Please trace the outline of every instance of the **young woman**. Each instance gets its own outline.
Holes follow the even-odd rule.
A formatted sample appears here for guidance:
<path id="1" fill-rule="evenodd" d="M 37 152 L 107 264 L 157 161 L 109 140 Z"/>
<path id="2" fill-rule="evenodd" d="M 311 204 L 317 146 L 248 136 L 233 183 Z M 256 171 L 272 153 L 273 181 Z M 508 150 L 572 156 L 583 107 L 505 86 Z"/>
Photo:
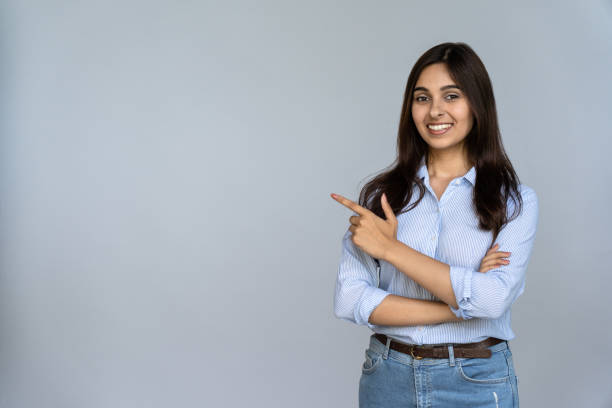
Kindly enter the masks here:
<path id="1" fill-rule="evenodd" d="M 349 217 L 350 225 L 343 238 L 342 255 L 335 288 L 334 311 L 338 318 L 369 327 L 374 332 L 366 349 L 359 386 L 359 407 L 519 407 L 518 382 L 508 341 L 515 337 L 511 327 L 511 306 L 524 289 L 526 271 L 535 238 L 538 214 L 538 199 L 533 189 L 521 183 L 503 148 L 498 125 L 495 100 L 488 73 L 477 54 L 466 43 L 442 43 L 428 50 L 417 61 L 408 78 L 401 115 L 397 143 L 398 156 L 394 166 L 367 183 L 361 192 L 358 204 L 335 193 L 331 196 L 357 214 Z"/>

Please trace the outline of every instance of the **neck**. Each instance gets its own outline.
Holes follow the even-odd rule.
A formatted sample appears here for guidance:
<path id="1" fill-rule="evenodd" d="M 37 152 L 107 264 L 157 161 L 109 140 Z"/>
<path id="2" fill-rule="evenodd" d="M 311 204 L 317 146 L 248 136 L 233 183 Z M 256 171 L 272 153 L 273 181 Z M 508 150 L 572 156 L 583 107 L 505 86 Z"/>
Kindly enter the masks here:
<path id="1" fill-rule="evenodd" d="M 447 152 L 429 152 L 427 159 L 427 167 L 430 178 L 451 179 L 462 176 L 468 172 L 472 165 L 467 158 L 467 155 Z"/>

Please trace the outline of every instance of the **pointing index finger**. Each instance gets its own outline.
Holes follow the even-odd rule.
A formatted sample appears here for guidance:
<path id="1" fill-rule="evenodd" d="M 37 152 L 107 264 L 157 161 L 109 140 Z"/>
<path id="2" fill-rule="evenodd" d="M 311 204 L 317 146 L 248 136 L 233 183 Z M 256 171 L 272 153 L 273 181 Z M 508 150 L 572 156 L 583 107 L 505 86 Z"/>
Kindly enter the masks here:
<path id="1" fill-rule="evenodd" d="M 340 195 L 336 194 L 332 194 L 332 198 L 333 198 L 337 201 L 353 211 L 360 215 L 365 215 L 365 214 L 368 210 L 354 202 Z"/>

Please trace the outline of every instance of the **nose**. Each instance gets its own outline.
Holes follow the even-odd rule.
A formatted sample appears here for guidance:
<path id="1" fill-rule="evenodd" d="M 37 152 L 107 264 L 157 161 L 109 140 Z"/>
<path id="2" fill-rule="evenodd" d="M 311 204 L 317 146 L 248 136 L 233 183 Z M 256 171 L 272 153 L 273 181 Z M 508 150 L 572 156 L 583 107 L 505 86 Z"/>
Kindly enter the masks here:
<path id="1" fill-rule="evenodd" d="M 430 116 L 435 119 L 443 115 L 444 114 L 444 110 L 441 101 L 438 101 L 434 100 L 431 105 L 430 112 Z"/>

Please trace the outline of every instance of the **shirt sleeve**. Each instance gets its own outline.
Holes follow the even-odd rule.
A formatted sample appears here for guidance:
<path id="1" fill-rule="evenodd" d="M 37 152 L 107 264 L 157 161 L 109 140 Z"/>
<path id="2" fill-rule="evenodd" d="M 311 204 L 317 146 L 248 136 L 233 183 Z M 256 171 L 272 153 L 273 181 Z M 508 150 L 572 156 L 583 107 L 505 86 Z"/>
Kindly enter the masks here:
<path id="1" fill-rule="evenodd" d="M 465 320 L 473 318 L 497 319 L 504 315 L 519 296 L 523 293 L 525 284 L 525 274 L 531 255 L 536 233 L 538 218 L 538 199 L 534 189 L 526 188 L 522 194 L 523 204 L 521 213 L 501 229 L 495 242 L 499 244 L 498 251 L 511 252 L 508 259 L 511 263 L 489 270 L 485 274 L 471 268 L 450 265 L 450 279 L 455 295 L 458 308 L 454 308 L 449 305 L 451 311 L 457 316 Z"/>
<path id="2" fill-rule="evenodd" d="M 366 325 L 372 329 L 377 326 L 368 322 L 371 313 L 382 301 L 390 293 L 378 288 L 377 267 L 374 259 L 355 245 L 351 239 L 352 232 L 348 228 L 342 240 L 342 253 L 336 281 L 334 303 L 334 312 L 336 317 L 360 325 Z"/>

